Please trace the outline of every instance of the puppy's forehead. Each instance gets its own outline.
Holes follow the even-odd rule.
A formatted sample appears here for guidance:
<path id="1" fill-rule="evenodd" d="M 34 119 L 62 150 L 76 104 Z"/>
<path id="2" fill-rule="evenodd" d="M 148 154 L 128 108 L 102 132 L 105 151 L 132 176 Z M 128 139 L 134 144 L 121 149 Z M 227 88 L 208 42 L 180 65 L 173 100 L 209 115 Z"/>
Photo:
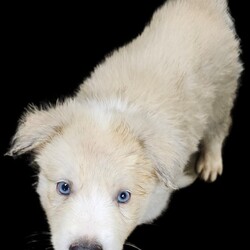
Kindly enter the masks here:
<path id="1" fill-rule="evenodd" d="M 124 174 L 131 170 L 137 163 L 140 159 L 139 152 L 140 151 L 133 139 L 124 138 L 111 129 L 106 129 L 94 126 L 78 125 L 74 124 L 65 128 L 61 134 L 53 138 L 38 154 L 37 161 L 43 171 L 49 175 L 51 179 L 62 178 L 68 177 L 73 178 L 80 175 L 82 176 L 86 175 L 90 176 L 90 174 L 99 172 L 101 174 L 104 170 L 106 176 L 108 172 L 111 175 L 115 175 L 118 170 L 120 174 L 124 173 Z"/>

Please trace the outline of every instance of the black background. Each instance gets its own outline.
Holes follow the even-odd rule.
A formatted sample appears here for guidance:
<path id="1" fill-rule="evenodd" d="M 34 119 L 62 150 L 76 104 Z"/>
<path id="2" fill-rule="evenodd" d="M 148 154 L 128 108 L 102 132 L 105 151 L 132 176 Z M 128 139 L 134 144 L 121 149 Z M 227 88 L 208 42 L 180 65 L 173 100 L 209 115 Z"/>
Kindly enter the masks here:
<path id="1" fill-rule="evenodd" d="M 29 157 L 22 157 L 15 160 L 3 156 L 8 147 L 10 139 L 15 131 L 18 119 L 26 106 L 30 103 L 40 104 L 48 102 L 54 103 L 56 99 L 71 95 L 76 90 L 78 85 L 86 78 L 94 67 L 98 63 L 112 50 L 128 42 L 139 34 L 150 19 L 153 12 L 163 1 L 158 0 L 130 1 L 110 1 L 84 1 L 79 5 L 70 5 L 61 3 L 57 5 L 38 3 L 21 3 L 2 6 L 1 39 L 1 127 L 0 143 L 1 165 L 1 226 L 4 230 L 1 236 L 1 244 L 6 244 L 11 249 L 47 249 L 49 237 L 46 233 L 48 229 L 45 217 L 32 184 L 36 181 L 35 172 L 29 165 Z M 242 42 L 242 59 L 246 68 L 241 79 L 241 85 L 233 113 L 233 126 L 224 149 L 224 173 L 214 184 L 208 184 L 198 180 L 190 187 L 177 192 L 173 197 L 169 208 L 165 214 L 152 225 L 140 226 L 128 240 L 144 250 L 149 249 L 165 249 L 183 247 L 197 248 L 234 246 L 238 248 L 248 243 L 249 232 L 247 228 L 249 224 L 249 213 L 247 208 L 249 199 L 248 190 L 248 173 L 249 166 L 247 149 L 249 149 L 249 83 L 249 31 L 246 1 L 230 1 L 230 9 L 235 20 L 237 32 Z"/>

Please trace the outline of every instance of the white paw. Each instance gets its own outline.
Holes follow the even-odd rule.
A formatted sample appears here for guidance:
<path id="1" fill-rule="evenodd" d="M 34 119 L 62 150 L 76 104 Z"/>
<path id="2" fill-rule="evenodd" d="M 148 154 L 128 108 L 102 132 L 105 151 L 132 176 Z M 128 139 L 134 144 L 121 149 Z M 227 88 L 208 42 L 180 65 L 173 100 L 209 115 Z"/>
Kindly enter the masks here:
<path id="1" fill-rule="evenodd" d="M 210 154 L 207 152 L 201 154 L 197 164 L 196 170 L 199 175 L 204 181 L 213 182 L 215 181 L 218 176 L 222 174 L 223 168 L 222 160 L 221 155 L 219 155 L 215 156 L 210 153 Z"/>

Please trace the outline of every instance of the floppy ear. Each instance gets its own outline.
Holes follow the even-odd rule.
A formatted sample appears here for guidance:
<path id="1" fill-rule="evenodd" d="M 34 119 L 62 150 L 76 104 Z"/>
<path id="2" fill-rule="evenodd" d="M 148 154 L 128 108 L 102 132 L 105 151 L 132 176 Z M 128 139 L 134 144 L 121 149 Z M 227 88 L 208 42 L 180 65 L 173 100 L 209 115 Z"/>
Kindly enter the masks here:
<path id="1" fill-rule="evenodd" d="M 171 120 L 168 122 L 159 120 L 159 117 L 157 121 L 151 117 L 148 118 L 146 115 L 128 115 L 128 122 L 133 132 L 138 139 L 147 157 L 152 161 L 152 165 L 159 179 L 168 187 L 172 189 L 177 189 L 185 186 L 187 182 L 180 183 L 179 178 L 185 175 L 184 170 L 187 163 L 188 163 L 187 152 L 186 153 L 187 148 L 184 142 L 179 138 L 182 138 L 181 133 L 175 126 L 171 124 Z"/>
<path id="2" fill-rule="evenodd" d="M 50 140 L 53 136 L 61 132 L 61 129 L 65 120 L 63 116 L 62 112 L 60 112 L 60 107 L 48 108 L 43 110 L 39 110 L 36 106 L 31 106 L 22 117 L 19 122 L 19 124 L 16 133 L 13 138 L 11 142 L 11 146 L 9 150 L 5 155 L 14 156 L 24 154 L 24 153 L 36 150 L 40 146 L 44 144 Z"/>
<path id="3" fill-rule="evenodd" d="M 195 153 L 188 158 L 187 148 L 184 143 L 179 140 L 175 133 L 173 128 L 166 131 L 164 136 L 162 133 L 160 137 L 155 135 L 147 139 L 145 144 L 149 156 L 152 160 L 157 174 L 160 180 L 164 182 L 166 186 L 172 189 L 179 189 L 187 186 L 191 184 L 195 181 L 197 177 L 197 173 L 195 171 L 195 167 L 198 155 L 198 153 Z M 172 133 L 170 136 L 165 134 Z"/>
<path id="4" fill-rule="evenodd" d="M 152 160 L 154 168 L 160 180 L 164 182 L 166 186 L 172 189 L 179 189 L 187 186 L 194 182 L 197 177 L 197 175 L 195 171 L 196 155 L 191 156 L 190 159 L 184 156 L 189 155 L 185 151 L 185 147 L 176 141 L 170 141 L 175 138 L 172 138 L 170 136 L 168 141 L 168 137 L 165 142 L 162 138 L 148 139 L 148 145 L 146 145 L 146 149 L 148 153 L 148 155 Z M 162 135 L 162 137 L 167 137 Z"/>
<path id="5" fill-rule="evenodd" d="M 179 188 L 179 186 L 176 180 L 177 180 L 177 176 L 180 176 L 182 171 L 181 164 L 179 161 L 180 158 L 177 152 L 175 152 L 173 145 L 167 141 L 165 143 L 160 137 L 158 141 L 153 138 L 148 138 L 145 142 L 145 147 L 148 157 L 151 158 L 155 172 L 157 173 L 159 180 L 161 180 L 167 187 L 172 189 L 174 190 Z"/>

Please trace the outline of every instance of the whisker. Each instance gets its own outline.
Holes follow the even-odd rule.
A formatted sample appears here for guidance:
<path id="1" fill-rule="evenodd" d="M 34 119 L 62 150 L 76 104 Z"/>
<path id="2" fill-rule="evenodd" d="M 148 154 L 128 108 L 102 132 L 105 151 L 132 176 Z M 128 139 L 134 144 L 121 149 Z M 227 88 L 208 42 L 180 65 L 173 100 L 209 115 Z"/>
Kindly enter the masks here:
<path id="1" fill-rule="evenodd" d="M 51 236 L 50 232 L 46 231 L 42 231 L 40 232 L 35 232 L 25 237 L 26 238 L 25 243 L 26 248 L 30 249 L 28 250 L 34 249 L 38 249 L 53 250 L 53 248 L 51 244 L 50 236 Z"/>
<path id="2" fill-rule="evenodd" d="M 42 235 L 49 236 L 51 235 L 50 232 L 46 231 L 42 231 L 40 232 L 35 232 L 25 237 L 27 238 L 27 239 L 40 236 Z"/>
<path id="3" fill-rule="evenodd" d="M 51 245 L 50 247 L 46 247 L 45 250 L 53 250 L 53 247 Z"/>
<path id="4" fill-rule="evenodd" d="M 138 250 L 142 250 L 142 249 L 133 244 L 129 242 L 127 242 L 124 244 Z"/>

